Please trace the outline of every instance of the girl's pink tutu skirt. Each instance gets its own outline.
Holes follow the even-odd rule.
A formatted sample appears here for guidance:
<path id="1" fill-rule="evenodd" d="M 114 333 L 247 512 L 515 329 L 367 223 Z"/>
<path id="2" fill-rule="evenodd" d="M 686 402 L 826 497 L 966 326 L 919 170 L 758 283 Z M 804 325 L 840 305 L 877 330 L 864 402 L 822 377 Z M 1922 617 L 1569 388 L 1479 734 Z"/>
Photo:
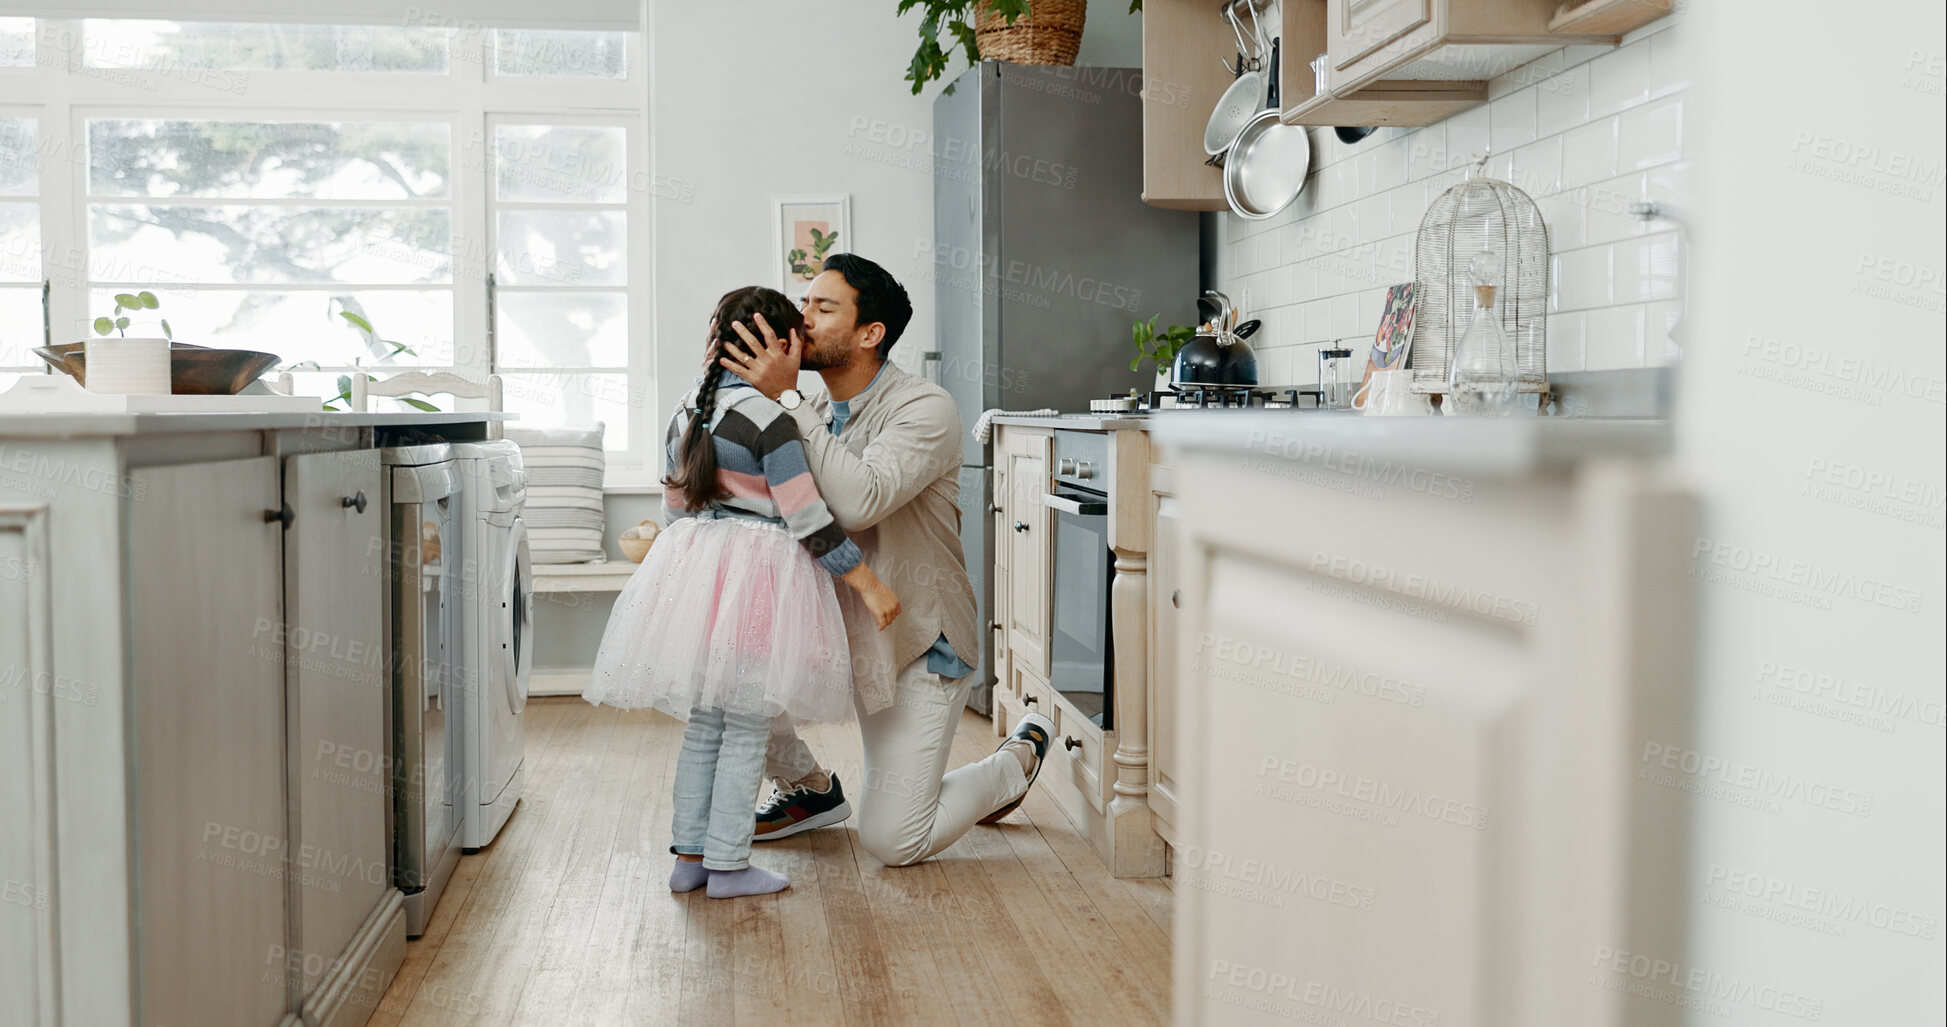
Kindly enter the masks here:
<path id="1" fill-rule="evenodd" d="M 685 721 L 693 707 L 788 718 L 800 722 L 831 722 L 853 717 L 852 686 L 847 638 L 832 578 L 781 525 L 746 518 L 705 516 L 679 519 L 657 537 L 648 555 L 619 593 L 597 654 L 584 699 L 625 709 L 654 708 Z"/>

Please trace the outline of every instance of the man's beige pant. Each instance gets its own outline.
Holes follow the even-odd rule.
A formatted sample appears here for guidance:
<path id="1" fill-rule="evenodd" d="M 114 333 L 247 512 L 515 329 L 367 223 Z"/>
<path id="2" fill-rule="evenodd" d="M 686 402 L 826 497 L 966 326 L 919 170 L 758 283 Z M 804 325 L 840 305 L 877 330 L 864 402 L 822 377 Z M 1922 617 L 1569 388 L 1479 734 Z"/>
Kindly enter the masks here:
<path id="1" fill-rule="evenodd" d="M 928 671 L 924 655 L 901 669 L 894 705 L 869 716 L 859 710 L 864 762 L 859 775 L 834 767 L 857 806 L 859 839 L 869 853 L 887 865 L 902 866 L 919 862 L 948 847 L 980 819 L 1022 793 L 1028 781 L 1013 753 L 998 751 L 977 762 L 946 772 L 954 735 L 974 681 L 973 675 L 953 681 Z M 789 726 L 774 726 L 768 747 L 766 775 L 792 782 L 818 769 L 818 762 L 800 737 Z"/>

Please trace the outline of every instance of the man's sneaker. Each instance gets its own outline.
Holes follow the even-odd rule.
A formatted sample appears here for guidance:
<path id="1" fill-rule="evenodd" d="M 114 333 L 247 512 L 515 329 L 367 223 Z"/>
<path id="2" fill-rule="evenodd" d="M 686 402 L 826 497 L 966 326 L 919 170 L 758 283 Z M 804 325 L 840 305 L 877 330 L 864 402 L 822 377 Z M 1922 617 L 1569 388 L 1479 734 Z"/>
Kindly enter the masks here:
<path id="1" fill-rule="evenodd" d="M 990 824 L 1001 820 L 1020 806 L 1024 800 L 1045 760 L 1045 755 L 1051 742 L 1054 726 L 1053 721 L 1039 713 L 1029 712 L 1020 719 L 1010 737 L 1002 743 L 1002 749 L 1015 740 L 1023 740 L 1032 745 L 1034 752 L 1034 761 L 1021 795 L 979 820 L 979 824 Z"/>
<path id="2" fill-rule="evenodd" d="M 851 815 L 852 810 L 844 795 L 837 774 L 829 774 L 830 780 L 828 791 L 821 792 L 808 788 L 792 788 L 781 782 L 770 798 L 756 813 L 755 842 L 775 841 L 806 831 L 843 822 Z"/>

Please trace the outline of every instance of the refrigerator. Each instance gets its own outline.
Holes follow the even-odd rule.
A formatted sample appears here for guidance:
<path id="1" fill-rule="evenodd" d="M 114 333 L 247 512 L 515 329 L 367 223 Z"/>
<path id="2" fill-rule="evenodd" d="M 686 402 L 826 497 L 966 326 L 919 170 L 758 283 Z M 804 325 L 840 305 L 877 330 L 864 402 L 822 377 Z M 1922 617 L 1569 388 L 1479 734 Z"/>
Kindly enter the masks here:
<path id="1" fill-rule="evenodd" d="M 970 433 L 979 416 L 988 409 L 1088 412 L 1088 400 L 1153 388 L 1153 370 L 1130 371 L 1132 323 L 1159 313 L 1158 327 L 1195 323 L 1199 278 L 1199 223 L 1195 212 L 1151 208 L 1142 202 L 1142 80 L 1140 68 L 1036 67 L 987 60 L 963 73 L 933 104 L 934 236 L 930 270 L 935 294 L 937 351 L 925 354 L 925 373 L 952 394 L 966 430 L 960 484 L 962 542 L 977 601 L 982 650 L 970 707 L 992 713 L 992 453 Z"/>

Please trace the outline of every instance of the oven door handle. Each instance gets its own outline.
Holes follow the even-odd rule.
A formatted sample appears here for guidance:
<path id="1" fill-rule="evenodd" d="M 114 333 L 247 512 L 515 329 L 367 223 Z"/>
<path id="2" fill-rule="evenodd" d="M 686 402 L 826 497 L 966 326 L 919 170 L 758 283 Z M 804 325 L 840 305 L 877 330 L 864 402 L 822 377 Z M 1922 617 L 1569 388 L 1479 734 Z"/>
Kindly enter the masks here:
<path id="1" fill-rule="evenodd" d="M 1050 493 L 1042 495 L 1042 503 L 1046 507 L 1060 512 L 1083 516 L 1107 515 L 1108 505 L 1105 500 L 1080 500 Z"/>

